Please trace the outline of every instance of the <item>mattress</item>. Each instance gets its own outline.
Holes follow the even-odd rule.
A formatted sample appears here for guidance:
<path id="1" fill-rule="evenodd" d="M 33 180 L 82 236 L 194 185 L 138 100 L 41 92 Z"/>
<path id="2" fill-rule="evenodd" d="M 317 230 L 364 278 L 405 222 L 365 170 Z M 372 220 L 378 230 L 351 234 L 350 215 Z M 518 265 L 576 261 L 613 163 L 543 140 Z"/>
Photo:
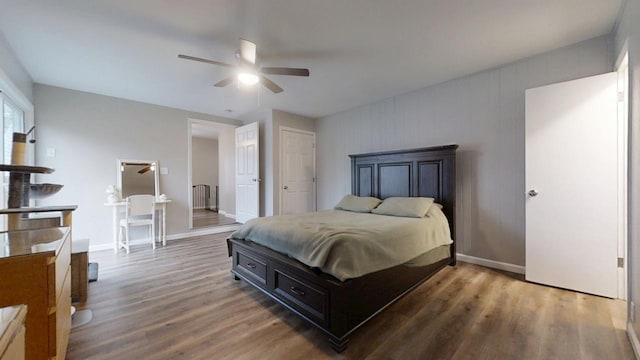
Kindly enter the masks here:
<path id="1" fill-rule="evenodd" d="M 411 218 L 332 210 L 294 215 L 276 216 L 252 219 L 232 234 L 230 238 L 250 241 L 287 255 L 307 265 L 332 275 L 342 281 L 407 263 L 423 263 L 419 256 L 446 245 L 446 249 L 436 253 L 439 261 L 448 251 L 448 245 L 452 243 L 448 221 L 438 206 L 432 206 L 425 218 Z M 426 256 L 429 261 L 434 260 Z"/>

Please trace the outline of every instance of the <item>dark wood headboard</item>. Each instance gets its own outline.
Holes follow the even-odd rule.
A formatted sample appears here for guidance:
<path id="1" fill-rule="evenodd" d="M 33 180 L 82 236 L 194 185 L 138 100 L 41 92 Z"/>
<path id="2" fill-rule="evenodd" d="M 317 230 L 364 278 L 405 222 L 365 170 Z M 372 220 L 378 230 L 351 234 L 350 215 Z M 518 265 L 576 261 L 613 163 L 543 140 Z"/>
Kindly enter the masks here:
<path id="1" fill-rule="evenodd" d="M 450 223 L 452 237 L 455 241 L 455 152 L 459 145 L 448 145 L 444 146 L 363 154 L 350 155 L 352 176 L 352 194 L 359 196 L 373 196 L 382 199 L 389 197 L 429 197 L 434 198 L 436 202 L 443 205 L 443 210 Z"/>

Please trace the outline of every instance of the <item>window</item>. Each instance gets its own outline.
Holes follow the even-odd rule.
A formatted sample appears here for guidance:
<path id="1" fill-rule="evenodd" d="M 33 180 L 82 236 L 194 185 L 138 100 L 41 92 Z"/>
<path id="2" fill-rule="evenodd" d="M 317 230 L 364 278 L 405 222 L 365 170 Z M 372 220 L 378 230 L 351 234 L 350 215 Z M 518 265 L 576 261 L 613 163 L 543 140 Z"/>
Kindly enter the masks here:
<path id="1" fill-rule="evenodd" d="M 24 111 L 22 110 L 16 105 L 5 95 L 1 93 L 2 103 L 3 143 L 3 151 L 2 158 L 3 164 L 10 164 L 11 162 L 12 136 L 13 132 L 24 132 Z M 8 177 L 8 174 L 4 174 Z"/>
<path id="2" fill-rule="evenodd" d="M 2 157 L 0 161 L 4 164 L 11 164 L 11 156 L 13 132 L 24 132 L 25 128 L 25 112 L 21 109 L 12 101 L 4 93 L 0 92 L 0 119 L 2 122 L 2 134 L 1 138 Z M 0 179 L 2 187 L 0 190 L 0 208 L 7 208 L 9 173 L 3 171 Z M 5 230 L 5 217 L 0 215 L 0 230 Z"/>

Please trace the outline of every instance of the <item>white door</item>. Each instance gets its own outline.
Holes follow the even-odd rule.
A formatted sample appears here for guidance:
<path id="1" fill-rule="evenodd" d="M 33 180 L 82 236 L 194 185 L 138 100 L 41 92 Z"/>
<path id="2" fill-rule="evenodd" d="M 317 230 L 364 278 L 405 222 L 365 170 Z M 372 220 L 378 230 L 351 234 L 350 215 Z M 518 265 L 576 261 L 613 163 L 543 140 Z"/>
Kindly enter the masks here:
<path id="1" fill-rule="evenodd" d="M 618 124 L 616 112 L 617 102 L 617 74 L 611 73 L 582 79 L 526 90 L 526 192 L 526 279 L 530 281 L 615 298 L 617 294 L 617 239 L 618 165 L 617 132 Z"/>
<path id="2" fill-rule="evenodd" d="M 280 214 L 295 214 L 314 211 L 316 210 L 315 167 L 315 133 L 298 131 L 293 129 L 281 128 L 280 134 L 281 160 L 281 167 L 282 171 L 281 180 L 281 201 Z"/>
<path id="3" fill-rule="evenodd" d="M 236 143 L 236 221 L 242 223 L 259 216 L 259 162 L 258 123 L 256 122 L 235 129 Z"/>

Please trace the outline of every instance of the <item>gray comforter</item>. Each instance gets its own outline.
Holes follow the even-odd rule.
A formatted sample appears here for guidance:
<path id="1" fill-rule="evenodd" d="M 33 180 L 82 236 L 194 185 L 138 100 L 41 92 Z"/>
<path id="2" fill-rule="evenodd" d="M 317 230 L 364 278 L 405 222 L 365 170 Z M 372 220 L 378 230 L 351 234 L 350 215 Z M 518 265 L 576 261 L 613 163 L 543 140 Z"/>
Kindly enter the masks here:
<path id="1" fill-rule="evenodd" d="M 437 206 L 432 206 L 426 217 L 420 219 L 370 214 L 333 210 L 302 214 L 257 218 L 249 221 L 241 228 L 230 235 L 231 238 L 251 241 L 287 255 L 311 267 L 315 267 L 343 281 L 402 264 L 434 248 L 452 243 L 447 219 Z"/>

